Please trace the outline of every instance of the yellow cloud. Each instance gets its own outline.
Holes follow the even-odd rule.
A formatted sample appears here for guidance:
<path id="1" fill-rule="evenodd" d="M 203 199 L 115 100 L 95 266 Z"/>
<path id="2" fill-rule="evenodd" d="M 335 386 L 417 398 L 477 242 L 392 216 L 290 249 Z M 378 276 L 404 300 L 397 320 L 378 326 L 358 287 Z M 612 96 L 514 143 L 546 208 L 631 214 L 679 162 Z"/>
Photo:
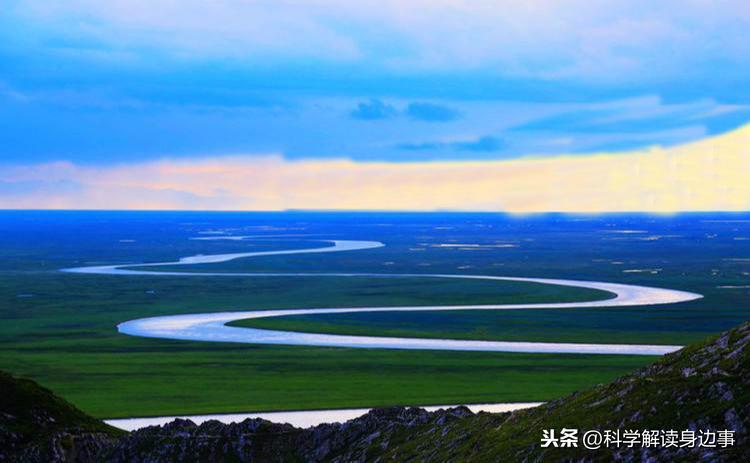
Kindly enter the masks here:
<path id="1" fill-rule="evenodd" d="M 652 149 L 616 154 L 609 153 L 502 161 L 379 163 L 365 163 L 346 160 L 317 160 L 289 161 L 277 155 L 220 157 L 195 160 L 171 160 L 104 167 L 89 167 L 63 163 L 40 164 L 5 169 L 0 178 L 7 185 L 19 185 L 13 194 L 0 194 L 0 208 L 154 209 L 251 210 L 315 209 L 460 210 L 505 211 L 523 213 L 552 211 L 575 212 L 636 211 L 664 212 L 750 209 L 750 125 L 727 134 L 668 149 Z"/>

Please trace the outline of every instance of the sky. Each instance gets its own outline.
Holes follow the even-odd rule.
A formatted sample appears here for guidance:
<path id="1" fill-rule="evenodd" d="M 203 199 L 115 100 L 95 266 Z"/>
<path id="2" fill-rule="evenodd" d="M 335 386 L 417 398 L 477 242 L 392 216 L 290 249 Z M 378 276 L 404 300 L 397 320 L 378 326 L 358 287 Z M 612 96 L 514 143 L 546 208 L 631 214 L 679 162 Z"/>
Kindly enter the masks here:
<path id="1" fill-rule="evenodd" d="M 289 208 L 549 211 L 668 210 L 750 209 L 750 194 L 734 178 L 747 170 L 744 127 L 750 120 L 750 5 L 741 0 L 540 0 L 531 2 L 466 0 L 359 1 L 139 0 L 3 0 L 0 12 L 0 208 L 285 209 Z M 598 186 L 601 197 L 593 202 L 590 175 L 612 179 L 620 168 L 641 166 L 633 180 Z M 674 177 L 673 156 L 708 163 Z"/>

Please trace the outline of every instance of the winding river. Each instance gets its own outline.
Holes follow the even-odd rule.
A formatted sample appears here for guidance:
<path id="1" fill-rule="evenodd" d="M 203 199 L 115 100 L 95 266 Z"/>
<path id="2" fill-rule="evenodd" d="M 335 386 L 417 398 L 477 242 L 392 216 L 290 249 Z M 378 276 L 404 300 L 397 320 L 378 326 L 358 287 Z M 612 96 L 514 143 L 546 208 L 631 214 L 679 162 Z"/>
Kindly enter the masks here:
<path id="1" fill-rule="evenodd" d="M 659 355 L 679 350 L 682 346 L 670 345 L 569 343 L 488 341 L 340 335 L 283 331 L 227 326 L 231 321 L 299 315 L 342 313 L 471 310 L 567 309 L 636 306 L 678 303 L 701 298 L 699 294 L 669 289 L 604 282 L 557 279 L 453 274 L 313 273 L 244 273 L 157 271 L 147 268 L 161 266 L 180 266 L 226 262 L 234 259 L 266 256 L 353 251 L 379 248 L 385 245 L 377 241 L 323 240 L 330 245 L 303 249 L 192 256 L 182 258 L 177 261 L 142 264 L 91 266 L 63 269 L 63 272 L 107 275 L 142 276 L 281 277 L 320 278 L 324 277 L 439 278 L 525 282 L 602 290 L 612 294 L 613 298 L 584 302 L 478 305 L 374 307 L 342 308 L 311 308 L 204 313 L 144 318 L 123 322 L 117 326 L 120 333 L 135 336 L 195 341 L 361 348 L 410 349 L 544 353 Z"/>

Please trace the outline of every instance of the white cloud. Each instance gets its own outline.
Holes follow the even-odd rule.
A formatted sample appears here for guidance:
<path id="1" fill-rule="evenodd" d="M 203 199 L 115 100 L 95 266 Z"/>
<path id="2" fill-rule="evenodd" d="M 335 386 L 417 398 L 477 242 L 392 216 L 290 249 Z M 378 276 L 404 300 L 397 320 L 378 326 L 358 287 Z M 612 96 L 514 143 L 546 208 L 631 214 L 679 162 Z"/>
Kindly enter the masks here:
<path id="1" fill-rule="evenodd" d="M 480 69 L 506 76 L 620 81 L 672 78 L 702 70 L 704 65 L 748 68 L 750 18 L 745 0 L 704 1 L 698 0 L 632 0 L 554 0 L 523 2 L 512 0 L 358 0 L 264 1 L 228 0 L 207 2 L 199 0 L 28 0 L 16 7 L 24 19 L 65 34 L 76 34 L 117 47 L 139 47 L 166 52 L 184 59 L 207 57 L 278 60 L 320 59 L 364 63 L 401 72 L 475 70 Z"/>
<path id="2" fill-rule="evenodd" d="M 0 208 L 165 209 L 252 210 L 306 209 L 473 210 L 524 212 L 566 211 L 577 212 L 631 211 L 673 212 L 679 211 L 746 210 L 750 207 L 750 187 L 745 174 L 750 171 L 750 125 L 731 133 L 673 148 L 644 150 L 616 155 L 606 154 L 506 161 L 380 163 L 360 163 L 348 160 L 322 160 L 288 161 L 277 155 L 224 157 L 177 161 L 171 160 L 99 167 L 60 163 L 12 167 L 0 170 L 0 182 L 8 193 L 0 195 Z"/>
<path id="3" fill-rule="evenodd" d="M 63 35 L 75 35 L 116 48 L 136 47 L 165 53 L 181 59 L 220 57 L 244 58 L 249 56 L 273 58 L 280 52 L 284 57 L 347 60 L 359 57 L 360 53 L 353 39 L 326 26 L 318 17 L 306 14 L 305 9 L 283 2 L 210 1 L 140 0 L 109 0 L 105 2 L 85 0 L 53 1 L 31 1 L 22 3 L 20 14 L 27 19 L 53 30 L 63 25 Z"/>

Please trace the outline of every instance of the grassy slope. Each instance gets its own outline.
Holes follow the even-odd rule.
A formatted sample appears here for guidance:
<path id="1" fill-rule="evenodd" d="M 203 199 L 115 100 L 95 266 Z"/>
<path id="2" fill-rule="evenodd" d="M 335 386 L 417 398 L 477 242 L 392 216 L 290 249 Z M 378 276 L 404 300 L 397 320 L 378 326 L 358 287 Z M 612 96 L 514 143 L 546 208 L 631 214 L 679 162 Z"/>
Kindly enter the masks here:
<path id="1" fill-rule="evenodd" d="M 33 434 L 39 431 L 39 424 L 34 422 L 35 418 L 41 414 L 45 415 L 48 419 L 50 429 L 63 429 L 76 428 L 89 431 L 120 434 L 121 432 L 89 416 L 65 400 L 56 395 L 51 391 L 26 378 L 15 377 L 6 372 L 0 371 L 0 409 L 5 416 L 10 415 L 14 417 L 9 429 L 23 434 Z"/>
<path id="2" fill-rule="evenodd" d="M 542 429 L 574 428 L 579 430 L 670 429 L 735 429 L 737 445 L 724 451 L 721 461 L 744 461 L 750 440 L 746 432 L 750 421 L 750 325 L 746 323 L 738 328 L 665 357 L 652 365 L 610 383 L 582 391 L 536 408 L 503 415 L 482 414 L 454 421 L 443 427 L 432 423 L 416 429 L 404 429 L 392 435 L 382 436 L 391 442 L 386 453 L 379 447 L 382 442 L 377 438 L 371 444 L 371 456 L 380 455 L 384 461 L 450 461 L 458 458 L 462 461 L 554 461 L 583 456 L 600 461 L 612 461 L 611 453 L 605 450 L 597 452 L 554 448 L 542 449 L 539 444 Z M 674 449 L 654 449 L 649 454 L 659 459 L 650 461 L 696 461 L 696 454 L 676 454 Z M 630 454 L 638 460 L 647 458 L 637 447 Z"/>
<path id="3" fill-rule="evenodd" d="M 53 436 L 59 436 L 65 433 L 92 433 L 106 438 L 125 434 L 121 431 L 111 427 L 89 416 L 49 390 L 28 379 L 14 377 L 0 370 L 0 461 L 14 461 L 9 455 L 19 450 L 33 448 L 46 452 L 52 443 Z"/>

